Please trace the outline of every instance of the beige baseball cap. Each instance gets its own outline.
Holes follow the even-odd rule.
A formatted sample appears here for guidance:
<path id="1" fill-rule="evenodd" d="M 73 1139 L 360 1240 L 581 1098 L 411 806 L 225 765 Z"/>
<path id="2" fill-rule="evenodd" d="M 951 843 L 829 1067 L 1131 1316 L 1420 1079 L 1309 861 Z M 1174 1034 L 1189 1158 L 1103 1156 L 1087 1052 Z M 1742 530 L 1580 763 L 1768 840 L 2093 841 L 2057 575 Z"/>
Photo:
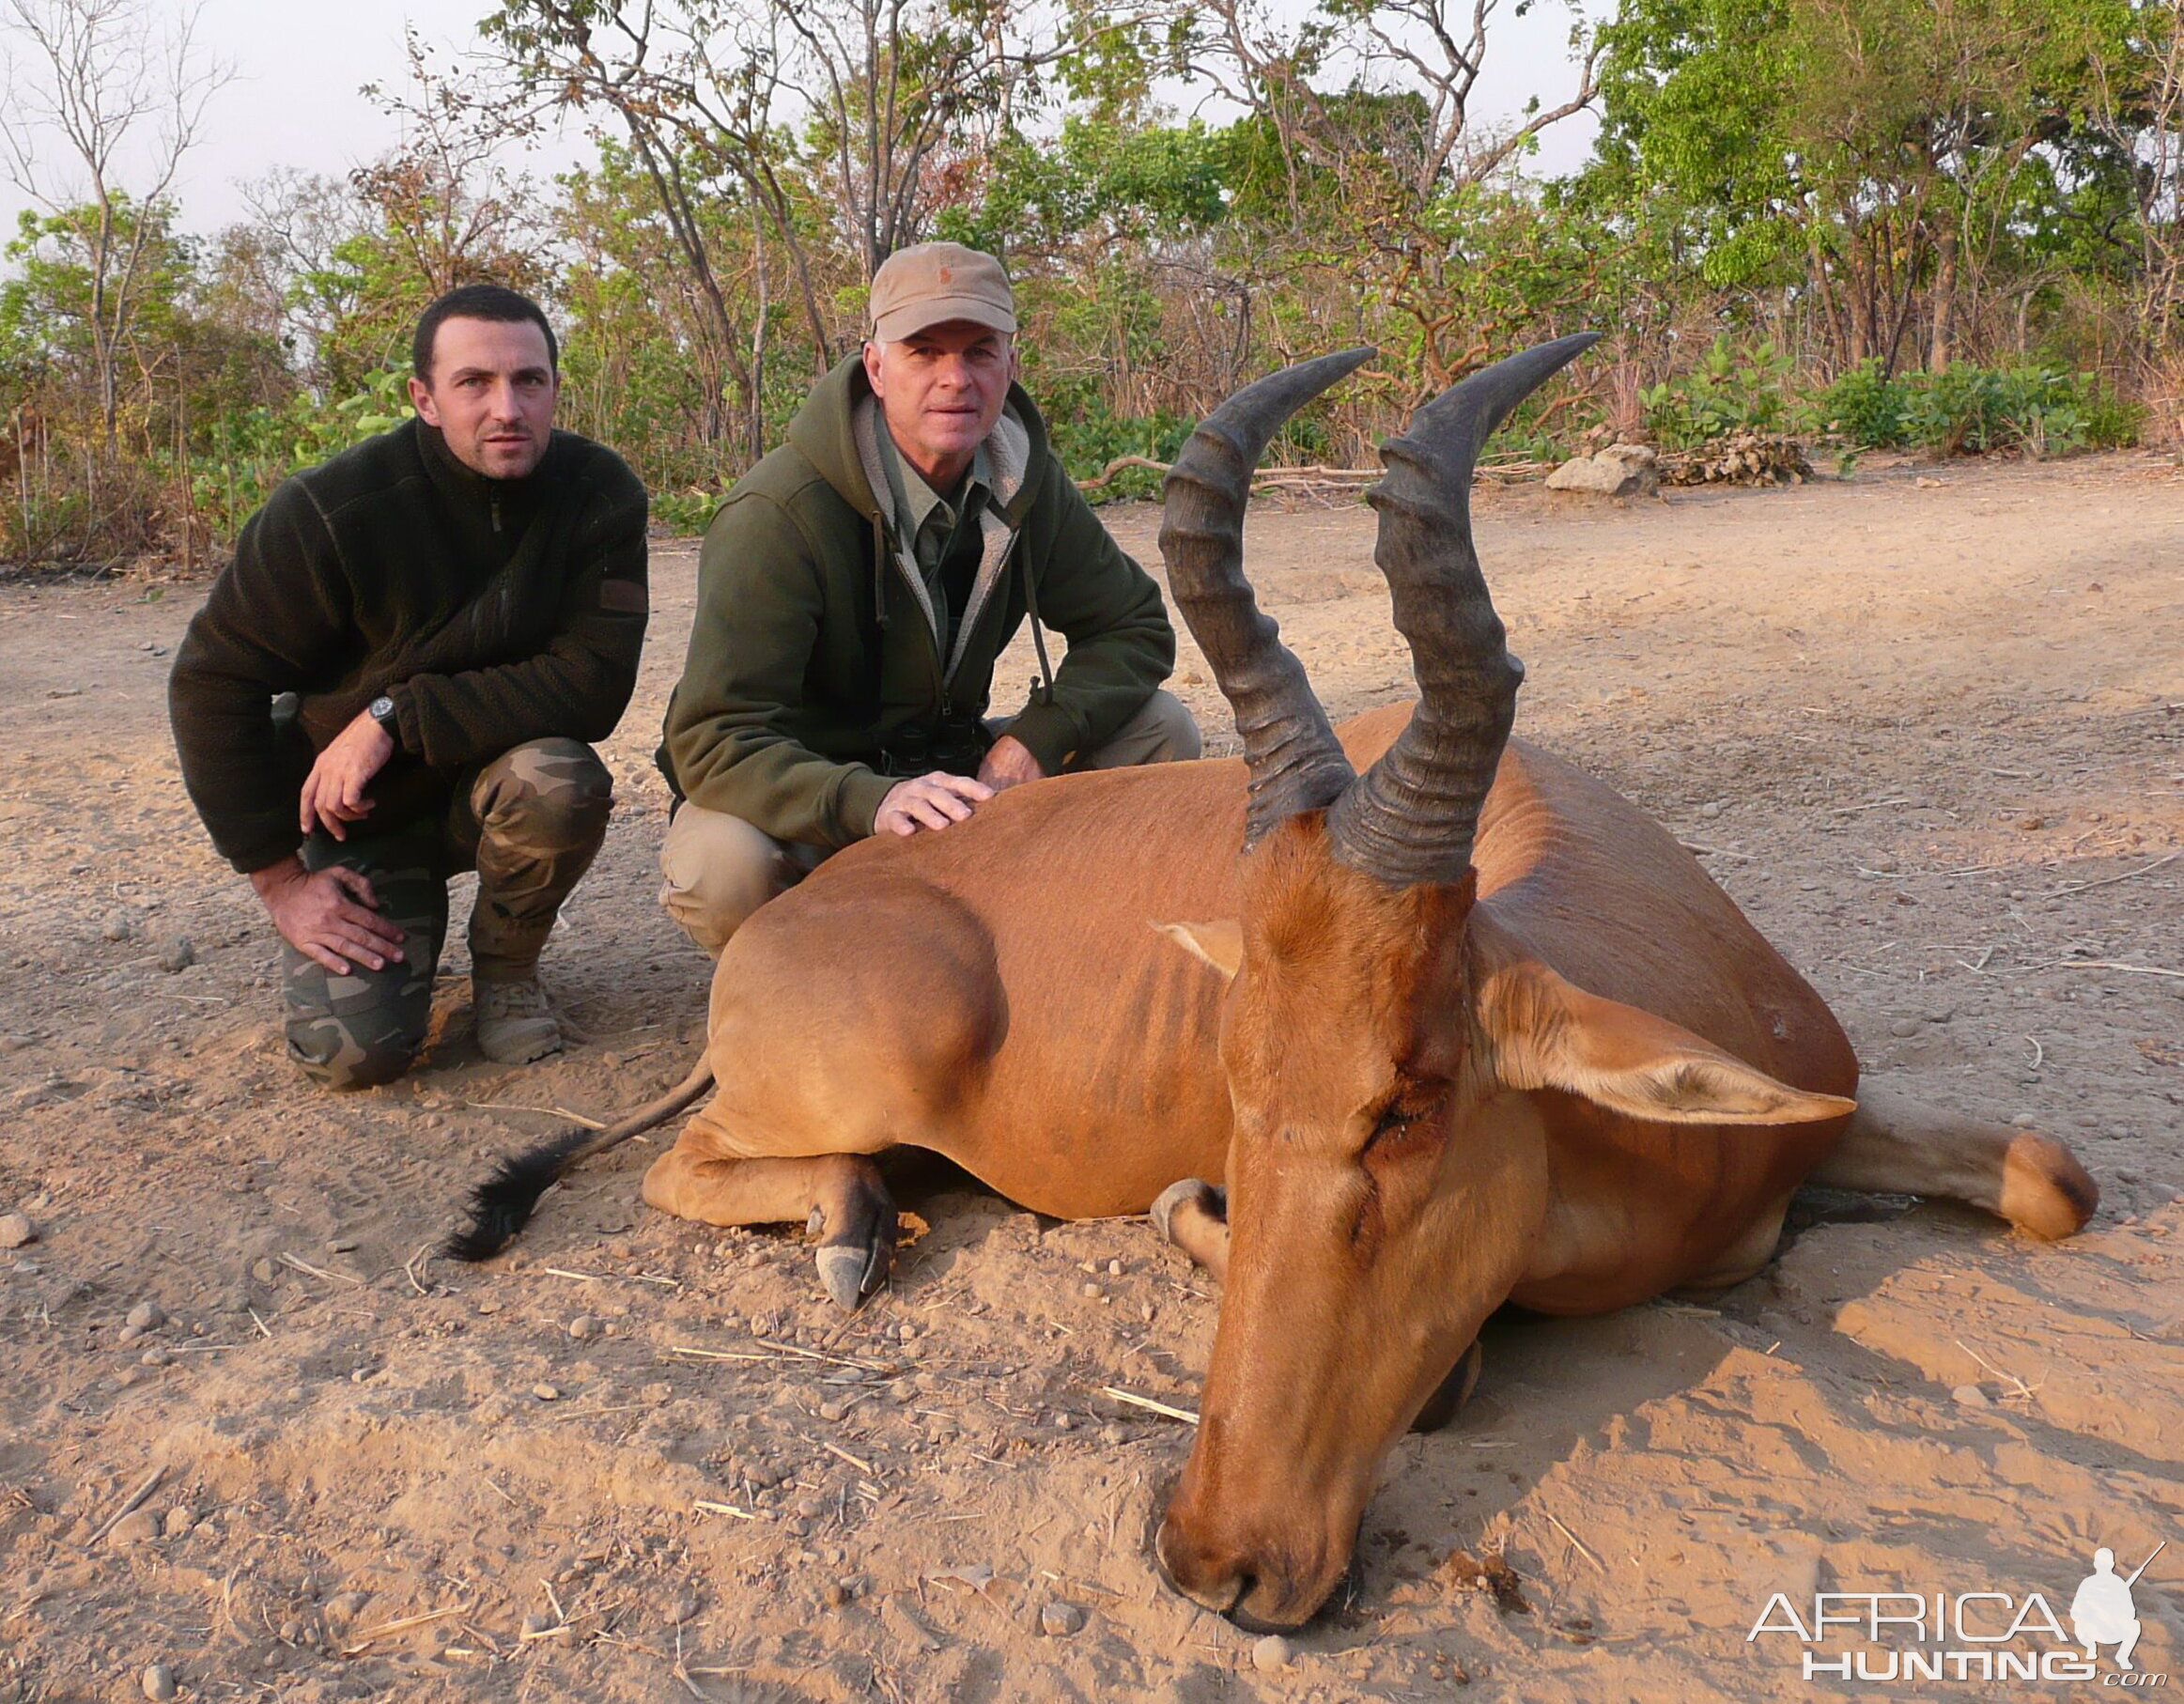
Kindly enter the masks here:
<path id="1" fill-rule="evenodd" d="M 1017 329 L 1012 287 L 999 261 L 988 255 L 953 242 L 934 241 L 897 251 L 881 265 L 872 282 L 869 300 L 873 340 L 892 343 L 936 324 L 961 319 L 1012 333 Z"/>

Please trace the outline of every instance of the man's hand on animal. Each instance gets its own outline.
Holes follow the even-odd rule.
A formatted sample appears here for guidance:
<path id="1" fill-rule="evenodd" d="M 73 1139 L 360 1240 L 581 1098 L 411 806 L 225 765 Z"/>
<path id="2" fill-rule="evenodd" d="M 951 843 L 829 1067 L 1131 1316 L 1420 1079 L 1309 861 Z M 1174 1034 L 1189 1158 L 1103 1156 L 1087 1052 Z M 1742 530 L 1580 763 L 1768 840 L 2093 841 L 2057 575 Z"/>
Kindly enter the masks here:
<path id="1" fill-rule="evenodd" d="M 989 751 L 981 765 L 977 779 L 997 793 L 1027 782 L 1044 779 L 1047 772 L 1027 747 L 1011 736 L 1003 735 Z"/>
<path id="2" fill-rule="evenodd" d="M 347 840 L 347 825 L 363 819 L 373 808 L 364 791 L 395 751 L 393 739 L 368 712 L 362 712 L 318 754 L 301 790 L 299 820 L 302 831 L 308 834 L 322 827 L 336 840 Z"/>
<path id="3" fill-rule="evenodd" d="M 338 865 L 307 874 L 299 859 L 292 857 L 251 875 L 252 882 L 284 940 L 337 976 L 350 974 L 352 963 L 376 971 L 405 958 L 402 929 L 377 912 L 378 899 L 369 881 L 360 873 Z"/>
<path id="4" fill-rule="evenodd" d="M 977 805 L 993 798 L 996 788 L 982 781 L 938 771 L 901 782 L 885 796 L 875 819 L 875 832 L 907 837 L 923 829 L 937 830 L 971 817 Z"/>

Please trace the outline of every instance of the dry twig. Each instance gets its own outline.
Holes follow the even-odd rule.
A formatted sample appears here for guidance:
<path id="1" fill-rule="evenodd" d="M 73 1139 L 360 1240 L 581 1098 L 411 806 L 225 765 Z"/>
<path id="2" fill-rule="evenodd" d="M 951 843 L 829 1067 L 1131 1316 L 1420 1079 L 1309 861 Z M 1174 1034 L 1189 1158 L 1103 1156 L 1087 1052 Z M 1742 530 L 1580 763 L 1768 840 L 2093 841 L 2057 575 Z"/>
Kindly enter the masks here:
<path id="1" fill-rule="evenodd" d="M 277 1257 L 280 1262 L 293 1269 L 326 1281 L 340 1282 L 361 1288 L 366 1280 L 350 1275 L 337 1273 L 310 1264 L 283 1250 Z"/>
<path id="2" fill-rule="evenodd" d="M 1163 1416 L 1195 1425 L 1199 1423 L 1200 1416 L 1196 1412 L 1174 1406 L 1110 1386 L 1101 1387 L 1101 1393 L 1116 1401 Z"/>
<path id="3" fill-rule="evenodd" d="M 607 1127 L 602 1122 L 557 1106 L 547 1107 L 467 1100 L 463 1104 L 473 1108 L 530 1113 L 561 1118 L 594 1131 Z"/>
<path id="4" fill-rule="evenodd" d="M 1542 1516 L 1574 1546 L 1576 1550 L 1599 1571 L 1604 1574 L 1608 1572 L 1599 1557 L 1560 1520 L 1551 1512 L 1541 1510 Z"/>
<path id="5" fill-rule="evenodd" d="M 2030 1401 L 2036 1390 L 2016 1375 L 1999 1370 L 1959 1340 L 1952 1340 L 1956 1345 L 1974 1360 L 1979 1367 L 1999 1380 L 2003 1380 L 2016 1386 L 2017 1395 Z"/>
<path id="6" fill-rule="evenodd" d="M 421 1613 L 385 1623 L 356 1636 L 353 1641 L 343 1649 L 343 1655 L 349 1656 L 359 1654 L 366 1646 L 379 1638 L 395 1633 L 406 1631 L 467 1613 L 469 1605 L 465 1603 L 431 1612 Z"/>
<path id="7" fill-rule="evenodd" d="M 121 1520 L 140 1507 L 151 1495 L 164 1479 L 167 1469 L 163 1465 L 155 1468 L 120 1506 L 101 1526 L 90 1537 L 85 1548 L 95 1548 Z"/>
<path id="8" fill-rule="evenodd" d="M 2092 890 L 2130 880 L 2164 867 L 2174 861 L 2184 853 L 2172 853 L 2137 869 L 2116 875 L 2094 881 L 2067 884 L 2052 890 L 2042 897 L 2066 897 Z"/>

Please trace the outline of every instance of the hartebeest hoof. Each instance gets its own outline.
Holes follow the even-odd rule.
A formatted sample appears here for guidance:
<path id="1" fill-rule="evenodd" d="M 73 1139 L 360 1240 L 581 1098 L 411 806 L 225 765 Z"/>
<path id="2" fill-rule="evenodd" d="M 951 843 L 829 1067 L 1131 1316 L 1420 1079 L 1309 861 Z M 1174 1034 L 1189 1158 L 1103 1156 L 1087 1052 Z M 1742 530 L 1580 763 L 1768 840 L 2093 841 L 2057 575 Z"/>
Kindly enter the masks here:
<path id="1" fill-rule="evenodd" d="M 1427 1433 L 1440 1430 L 1451 1423 L 1467 1402 L 1477 1385 L 1482 1363 L 1482 1347 L 1475 1339 L 1441 1384 L 1428 1399 L 1411 1424 L 1412 1433 Z"/>
<path id="2" fill-rule="evenodd" d="M 1195 1178 L 1182 1180 L 1167 1187 L 1152 1205 L 1149 1214 L 1160 1233 L 1217 1278 L 1225 1274 L 1229 1246 L 1226 1191 Z"/>
<path id="3" fill-rule="evenodd" d="M 852 1311 L 887 1279 L 896 1242 L 897 1211 L 885 1187 L 876 1181 L 856 1180 L 836 1206 L 814 1205 L 807 1229 L 821 1238 L 813 1255 L 820 1280 L 834 1303 Z"/>

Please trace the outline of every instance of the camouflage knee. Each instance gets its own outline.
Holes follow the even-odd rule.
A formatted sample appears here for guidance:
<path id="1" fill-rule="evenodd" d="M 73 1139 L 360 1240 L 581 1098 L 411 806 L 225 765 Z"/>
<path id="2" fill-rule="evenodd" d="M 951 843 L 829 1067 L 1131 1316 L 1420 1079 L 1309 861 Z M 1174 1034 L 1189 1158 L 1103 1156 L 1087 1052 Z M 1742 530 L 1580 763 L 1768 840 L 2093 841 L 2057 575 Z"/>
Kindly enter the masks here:
<path id="1" fill-rule="evenodd" d="M 339 845 L 318 837 L 304 850 L 305 864 L 314 871 L 336 862 L 357 869 L 372 882 L 381 914 L 403 930 L 405 957 L 376 971 L 354 964 L 348 974 L 336 974 L 283 943 L 285 1029 L 288 1054 L 308 1076 L 333 1089 L 364 1088 L 388 1082 L 405 1073 L 428 1027 L 432 988 L 445 921 L 445 881 L 426 855 L 437 833 Z"/>
<path id="2" fill-rule="evenodd" d="M 406 972 L 393 987 L 384 986 L 382 976 L 361 970 L 347 976 L 333 975 L 293 949 L 285 950 L 286 1038 L 289 1056 L 309 1076 L 328 1087 L 342 1090 L 379 1086 L 404 1075 L 424 1037 L 429 1019 L 430 974 L 415 978 L 399 965 L 389 968 Z"/>
<path id="3" fill-rule="evenodd" d="M 471 791 L 471 808 L 478 825 L 481 860 L 488 845 L 503 857 L 545 859 L 597 849 L 613 802 L 611 772 L 588 745 L 573 739 L 553 736 L 516 746 L 480 770 Z"/>
<path id="4" fill-rule="evenodd" d="M 519 745 L 481 770 L 468 800 L 477 825 L 475 861 L 480 886 L 469 930 L 474 974 L 488 980 L 515 981 L 530 976 L 563 903 L 586 872 L 602 842 L 612 801 L 612 777 L 592 749 L 575 740 L 552 737 Z"/>

